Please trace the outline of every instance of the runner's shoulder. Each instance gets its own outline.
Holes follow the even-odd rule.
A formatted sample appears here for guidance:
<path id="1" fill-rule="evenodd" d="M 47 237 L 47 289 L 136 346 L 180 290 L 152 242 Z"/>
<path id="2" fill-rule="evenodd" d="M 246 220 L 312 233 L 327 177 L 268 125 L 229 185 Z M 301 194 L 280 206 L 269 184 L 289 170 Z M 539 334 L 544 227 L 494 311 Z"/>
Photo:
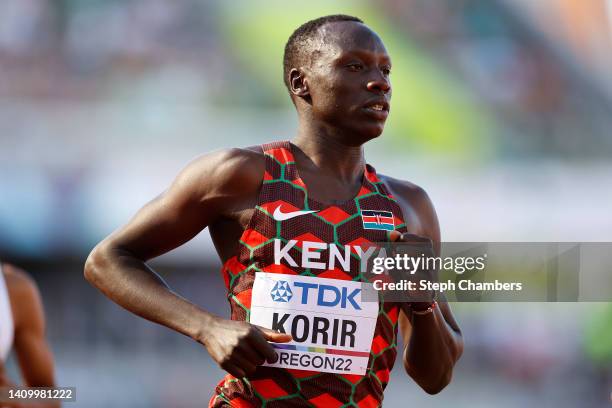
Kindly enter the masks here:
<path id="1" fill-rule="evenodd" d="M 29 274 L 24 270 L 16 266 L 9 263 L 2 263 L 2 270 L 4 274 L 11 299 L 29 299 L 33 294 L 37 292 L 37 288 L 36 284 Z"/>
<path id="2" fill-rule="evenodd" d="M 403 201 L 409 202 L 412 206 L 425 204 L 430 202 L 427 192 L 421 187 L 409 181 L 403 180 L 380 174 L 379 177 L 390 190 L 391 194 Z"/>
<path id="3" fill-rule="evenodd" d="M 177 180 L 178 183 L 197 184 L 199 190 L 209 193 L 226 195 L 238 192 L 247 193 L 258 190 L 261 184 L 265 168 L 265 157 L 262 151 L 256 147 L 248 148 L 231 148 L 214 151 L 200 156 L 195 159 L 182 171 Z"/>

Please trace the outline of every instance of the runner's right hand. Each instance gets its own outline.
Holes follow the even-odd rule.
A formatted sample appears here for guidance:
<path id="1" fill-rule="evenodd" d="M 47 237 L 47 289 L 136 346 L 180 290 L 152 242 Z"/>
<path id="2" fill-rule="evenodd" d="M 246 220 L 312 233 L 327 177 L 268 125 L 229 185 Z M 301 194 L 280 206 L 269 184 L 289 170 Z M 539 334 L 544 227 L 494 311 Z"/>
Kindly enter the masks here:
<path id="1" fill-rule="evenodd" d="M 200 342 L 205 346 L 213 359 L 223 369 L 234 376 L 240 378 L 254 374 L 257 367 L 266 361 L 273 362 L 277 359 L 276 353 L 268 341 L 279 343 L 289 342 L 293 337 L 289 334 L 281 333 L 246 322 L 215 318 L 206 330 L 204 337 Z"/>

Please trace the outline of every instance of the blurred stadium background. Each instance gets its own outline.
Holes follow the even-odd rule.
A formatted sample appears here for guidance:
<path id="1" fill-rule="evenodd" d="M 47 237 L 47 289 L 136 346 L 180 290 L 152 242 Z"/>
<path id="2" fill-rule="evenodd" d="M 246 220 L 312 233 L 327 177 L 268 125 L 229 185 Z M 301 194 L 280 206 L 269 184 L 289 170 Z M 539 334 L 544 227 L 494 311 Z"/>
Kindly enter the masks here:
<path id="1" fill-rule="evenodd" d="M 278 1 L 50 0 L 1 0 L 0 11 L 0 257 L 26 267 L 38 280 L 47 308 L 49 337 L 57 358 L 58 384 L 77 387 L 78 407 L 203 407 L 222 374 L 200 345 L 126 313 L 89 287 L 82 279 L 82 264 L 91 247 L 167 186 L 181 167 L 198 154 L 222 147 L 251 145 L 292 136 L 297 118 L 282 83 L 282 46 L 294 28 L 305 21 L 324 14 L 343 13 L 359 16 L 381 35 L 394 62 L 392 112 L 384 136 L 367 146 L 367 158 L 379 171 L 410 180 L 426 188 L 438 209 L 444 241 L 612 241 L 612 2 L 601 0 L 453 0 L 313 1 L 297 4 Z M 451 385 L 440 396 L 426 396 L 397 365 L 385 398 L 385 406 L 481 407 L 572 407 L 609 406 L 612 388 L 612 304 L 523 304 L 458 304 L 453 307 L 465 333 L 466 349 Z M 153 262 L 174 289 L 193 301 L 226 317 L 228 312 L 218 263 L 206 231 L 191 243 Z"/>

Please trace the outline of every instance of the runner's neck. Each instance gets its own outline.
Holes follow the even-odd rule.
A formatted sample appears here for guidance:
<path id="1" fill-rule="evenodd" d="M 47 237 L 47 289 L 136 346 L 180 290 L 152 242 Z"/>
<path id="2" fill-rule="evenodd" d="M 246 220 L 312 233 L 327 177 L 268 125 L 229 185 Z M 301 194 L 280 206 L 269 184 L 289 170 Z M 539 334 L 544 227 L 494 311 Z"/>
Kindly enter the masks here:
<path id="1" fill-rule="evenodd" d="M 350 184 L 360 184 L 362 178 L 365 165 L 365 160 L 363 146 L 349 146 L 340 142 L 331 136 L 327 135 L 307 135 L 299 134 L 290 142 L 296 147 L 295 151 L 297 155 L 304 159 L 300 164 L 303 169 L 319 173 L 332 175 L 343 183 Z M 296 157 L 296 161 L 301 159 Z"/>

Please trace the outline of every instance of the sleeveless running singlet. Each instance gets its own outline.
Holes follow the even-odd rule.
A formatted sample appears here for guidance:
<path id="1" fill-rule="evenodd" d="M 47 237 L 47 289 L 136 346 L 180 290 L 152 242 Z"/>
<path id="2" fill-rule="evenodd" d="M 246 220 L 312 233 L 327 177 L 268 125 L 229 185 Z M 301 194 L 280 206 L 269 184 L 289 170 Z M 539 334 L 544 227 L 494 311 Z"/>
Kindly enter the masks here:
<path id="1" fill-rule="evenodd" d="M 365 246 L 369 243 L 389 241 L 389 231 L 407 232 L 400 207 L 370 165 L 365 166 L 362 185 L 356 197 L 341 204 L 327 206 L 311 199 L 306 186 L 298 174 L 291 145 L 287 140 L 261 145 L 266 159 L 266 168 L 255 211 L 240 239 L 237 255 L 225 261 L 222 272 L 228 292 L 232 319 L 250 321 L 252 295 L 257 273 L 291 275 L 301 279 L 305 277 L 324 278 L 320 282 L 367 281 L 360 271 L 359 257 L 350 254 L 350 271 L 346 271 L 337 263 L 330 269 L 328 244 L 334 244 L 338 248 Z M 255 374 L 247 378 L 236 378 L 229 374 L 218 384 L 209 403 L 209 407 L 377 407 L 382 404 L 383 394 L 396 358 L 397 323 L 399 310 L 398 304 L 379 301 L 372 340 L 364 375 L 336 373 L 264 366 L 259 366 Z M 278 303 L 300 295 L 284 287 L 274 286 L 273 297 Z M 318 264 L 305 263 L 302 254 L 303 244 L 318 245 L 320 254 L 310 258 Z M 318 349 L 313 354 L 331 352 Z M 349 303 L 345 292 L 342 303 Z M 326 293 L 323 302 L 330 299 Z"/>
<path id="2" fill-rule="evenodd" d="M 14 324 L 8 290 L 5 278 L 3 274 L 1 262 L 0 265 L 0 362 L 4 362 L 7 358 L 12 346 L 14 334 Z"/>

